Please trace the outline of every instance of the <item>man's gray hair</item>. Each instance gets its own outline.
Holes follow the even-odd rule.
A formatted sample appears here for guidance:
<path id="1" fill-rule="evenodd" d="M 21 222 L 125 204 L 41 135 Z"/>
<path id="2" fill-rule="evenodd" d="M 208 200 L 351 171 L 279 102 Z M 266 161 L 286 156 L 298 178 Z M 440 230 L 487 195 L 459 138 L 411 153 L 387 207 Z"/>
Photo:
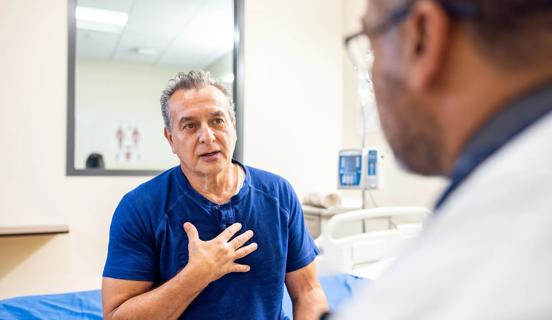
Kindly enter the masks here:
<path id="1" fill-rule="evenodd" d="M 186 73 L 184 72 L 179 72 L 174 78 L 169 80 L 167 87 L 163 91 L 160 99 L 161 105 L 161 109 L 165 127 L 171 132 L 171 120 L 168 108 L 168 102 L 171 96 L 178 90 L 199 90 L 207 87 L 212 86 L 220 90 L 226 98 L 228 111 L 234 125 L 236 124 L 235 113 L 235 108 L 230 94 L 227 88 L 217 79 L 211 76 L 210 73 L 202 70 L 193 70 Z"/>

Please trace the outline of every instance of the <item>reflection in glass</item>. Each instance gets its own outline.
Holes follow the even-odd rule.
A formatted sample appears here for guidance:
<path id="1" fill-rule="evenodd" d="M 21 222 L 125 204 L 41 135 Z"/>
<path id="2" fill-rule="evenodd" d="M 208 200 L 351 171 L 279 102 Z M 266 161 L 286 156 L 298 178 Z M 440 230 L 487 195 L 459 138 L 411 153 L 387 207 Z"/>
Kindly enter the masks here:
<path id="1" fill-rule="evenodd" d="M 163 123 L 160 110 L 159 97 L 168 80 L 178 72 L 193 69 L 204 69 L 226 82 L 229 90 L 233 90 L 234 10 L 234 1 L 228 0 L 78 0 L 75 13 L 76 23 L 75 94 L 75 126 L 74 169 L 85 169 L 87 161 L 91 155 L 101 155 L 104 168 L 108 170 L 163 170 L 177 164 L 178 160 L 172 153 L 163 136 Z"/>

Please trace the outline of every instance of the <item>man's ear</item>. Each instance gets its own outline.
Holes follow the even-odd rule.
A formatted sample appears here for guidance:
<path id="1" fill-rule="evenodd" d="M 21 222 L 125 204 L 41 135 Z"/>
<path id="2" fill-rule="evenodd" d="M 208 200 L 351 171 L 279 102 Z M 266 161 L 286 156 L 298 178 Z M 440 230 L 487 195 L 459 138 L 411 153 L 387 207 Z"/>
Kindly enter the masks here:
<path id="1" fill-rule="evenodd" d="M 425 91 L 431 87 L 438 78 L 440 72 L 444 62 L 448 44 L 448 38 L 450 34 L 450 24 L 449 17 L 440 4 L 435 1 L 427 0 L 423 0 L 415 3 L 412 8 L 411 17 L 408 21 L 404 33 L 404 49 L 407 50 L 407 56 L 410 67 L 408 71 L 407 82 L 410 88 L 415 92 L 420 93 Z"/>
<path id="2" fill-rule="evenodd" d="M 172 152 L 176 154 L 175 150 L 173 146 L 173 137 L 171 132 L 165 127 L 164 128 L 164 135 L 167 141 L 169 142 Z"/>

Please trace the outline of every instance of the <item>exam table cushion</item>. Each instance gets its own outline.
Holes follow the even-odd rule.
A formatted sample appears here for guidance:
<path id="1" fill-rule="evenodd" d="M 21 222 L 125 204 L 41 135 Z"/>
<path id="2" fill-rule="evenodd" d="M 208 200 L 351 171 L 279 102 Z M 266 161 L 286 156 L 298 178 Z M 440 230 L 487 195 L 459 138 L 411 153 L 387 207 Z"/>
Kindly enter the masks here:
<path id="1" fill-rule="evenodd" d="M 102 320 L 101 290 L 93 290 L 87 291 L 58 294 L 26 296 L 7 299 L 0 301 L 0 319 L 7 320 L 24 319 L 28 320 L 43 319 L 79 319 Z M 334 312 L 340 308 L 344 302 L 348 301 L 359 288 L 368 283 L 368 280 L 348 275 L 336 275 L 334 276 L 320 277 L 320 282 L 327 297 L 331 310 Z M 292 306 L 290 298 L 287 291 L 284 292 L 283 305 L 286 315 L 291 317 L 292 313 Z"/>

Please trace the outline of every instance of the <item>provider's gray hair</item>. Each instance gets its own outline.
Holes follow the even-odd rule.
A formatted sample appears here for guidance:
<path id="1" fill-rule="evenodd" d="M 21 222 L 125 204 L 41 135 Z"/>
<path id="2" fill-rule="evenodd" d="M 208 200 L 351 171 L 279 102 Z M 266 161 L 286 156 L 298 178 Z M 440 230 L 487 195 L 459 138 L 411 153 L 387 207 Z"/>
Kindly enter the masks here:
<path id="1" fill-rule="evenodd" d="M 229 114 L 234 125 L 236 124 L 235 113 L 235 107 L 233 103 L 232 98 L 227 88 L 217 79 L 211 76 L 210 73 L 202 70 L 193 70 L 186 73 L 184 72 L 179 72 L 174 78 L 169 80 L 167 87 L 163 91 L 160 99 L 161 105 L 161 109 L 165 127 L 171 132 L 171 120 L 168 108 L 168 102 L 171 96 L 178 90 L 199 90 L 209 86 L 212 86 L 220 90 L 226 98 L 228 104 L 227 106 Z"/>

